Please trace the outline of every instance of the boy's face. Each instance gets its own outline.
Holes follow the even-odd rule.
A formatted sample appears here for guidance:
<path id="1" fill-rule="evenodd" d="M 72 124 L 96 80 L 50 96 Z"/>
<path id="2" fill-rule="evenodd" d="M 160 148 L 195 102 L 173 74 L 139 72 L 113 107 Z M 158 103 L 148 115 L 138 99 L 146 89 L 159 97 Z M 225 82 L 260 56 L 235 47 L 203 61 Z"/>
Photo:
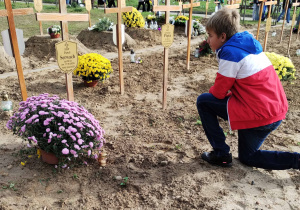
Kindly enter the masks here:
<path id="1" fill-rule="evenodd" d="M 208 36 L 207 41 L 211 48 L 214 52 L 225 44 L 226 40 L 226 35 L 227 34 L 223 33 L 218 37 L 218 36 L 215 32 L 215 31 L 211 29 L 207 29 Z"/>

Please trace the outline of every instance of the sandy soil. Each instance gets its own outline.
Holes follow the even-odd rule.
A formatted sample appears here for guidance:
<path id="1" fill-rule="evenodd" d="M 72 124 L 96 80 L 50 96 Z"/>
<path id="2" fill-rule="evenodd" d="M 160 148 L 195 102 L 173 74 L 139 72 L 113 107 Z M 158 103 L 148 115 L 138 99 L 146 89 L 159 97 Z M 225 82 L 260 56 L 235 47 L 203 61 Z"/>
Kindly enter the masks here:
<path id="1" fill-rule="evenodd" d="M 156 34 L 148 36 L 148 41 L 139 39 L 147 32 L 135 32 L 129 31 L 125 32 L 137 43 L 133 45 L 136 53 L 144 61 L 140 64 L 130 64 L 128 51 L 124 51 L 124 72 L 125 94 L 120 96 L 117 53 L 107 40 L 107 46 L 92 46 L 87 43 L 94 43 L 93 38 L 98 39 L 95 34 L 83 36 L 80 32 L 77 38 L 83 44 L 79 53 L 92 52 L 100 52 L 111 59 L 114 71 L 110 79 L 94 88 L 85 88 L 80 78 L 74 77 L 74 90 L 75 100 L 88 109 L 100 122 L 106 133 L 105 137 L 107 142 L 104 147 L 108 155 L 108 163 L 106 167 L 100 167 L 98 162 L 91 160 L 87 166 L 60 171 L 36 158 L 28 158 L 20 153 L 27 145 L 5 128 L 6 120 L 3 116 L 0 120 L 0 188 L 0 209 L 227 209 L 299 209 L 300 185 L 300 170 L 272 171 L 248 167 L 240 163 L 237 157 L 237 133 L 228 134 L 227 140 L 234 158 L 232 168 L 222 168 L 209 165 L 200 159 L 200 154 L 211 149 L 201 126 L 196 124 L 198 117 L 195 102 L 198 95 L 207 91 L 213 83 L 218 66 L 215 57 L 191 57 L 190 70 L 186 70 L 186 39 L 180 31 L 176 34 L 175 42 L 170 49 L 167 101 L 167 110 L 162 110 L 163 47 L 153 40 L 157 40 Z M 56 94 L 66 99 L 65 76 L 55 66 L 55 56 L 47 49 L 41 49 L 35 38 L 30 37 L 26 43 L 27 48 L 22 60 L 26 69 L 25 79 L 29 96 L 45 93 Z M 299 79 L 294 84 L 283 83 L 289 103 L 289 109 L 287 117 L 278 129 L 270 135 L 261 149 L 300 152 L 300 130 L 298 125 L 300 118 L 299 100 L 300 88 Z M 14 110 L 18 110 L 18 104 L 21 100 L 17 76 L 9 76 L 14 69 L 3 68 L 0 81 L 0 90 L 8 91 L 11 99 L 14 103 Z M 278 36 L 274 37 L 269 36 L 267 51 L 286 55 L 288 30 L 285 32 L 283 42 L 278 44 L 280 28 L 276 28 Z M 300 48 L 300 40 L 296 41 L 294 36 L 290 51 L 291 58 L 299 72 L 300 60 L 294 52 Z M 205 35 L 192 39 L 192 52 Z M 119 184 L 123 181 L 113 178 L 117 176 L 128 177 L 128 182 L 125 187 Z M 221 122 L 225 132 L 229 132 L 226 122 Z M 40 71 L 35 68 L 43 68 L 51 65 L 55 67 Z M 259 39 L 263 45 L 264 35 L 262 30 Z M 24 167 L 19 163 L 27 159 L 27 163 Z M 0 59 L 7 59 L 2 52 Z"/>

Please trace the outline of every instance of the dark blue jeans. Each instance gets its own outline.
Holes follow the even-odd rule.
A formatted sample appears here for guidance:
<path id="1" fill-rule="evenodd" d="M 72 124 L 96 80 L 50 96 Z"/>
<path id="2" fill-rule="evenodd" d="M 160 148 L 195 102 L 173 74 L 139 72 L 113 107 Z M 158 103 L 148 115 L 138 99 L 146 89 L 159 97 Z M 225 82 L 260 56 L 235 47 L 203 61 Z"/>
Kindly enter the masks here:
<path id="1" fill-rule="evenodd" d="M 240 161 L 245 164 L 254 167 L 278 170 L 291 169 L 289 168 L 299 169 L 300 154 L 287 152 L 276 151 L 258 150 L 268 135 L 280 125 L 281 121 L 280 121 L 267 125 L 249 129 L 238 130 L 238 156 Z M 230 147 L 225 142 L 226 138 L 222 129 L 219 125 L 218 116 L 228 121 L 227 104 L 228 96 L 224 99 L 218 99 L 209 93 L 202 93 L 197 99 L 197 107 L 199 115 L 200 116 L 205 133 L 216 155 L 221 156 L 228 154 L 230 151 Z"/>

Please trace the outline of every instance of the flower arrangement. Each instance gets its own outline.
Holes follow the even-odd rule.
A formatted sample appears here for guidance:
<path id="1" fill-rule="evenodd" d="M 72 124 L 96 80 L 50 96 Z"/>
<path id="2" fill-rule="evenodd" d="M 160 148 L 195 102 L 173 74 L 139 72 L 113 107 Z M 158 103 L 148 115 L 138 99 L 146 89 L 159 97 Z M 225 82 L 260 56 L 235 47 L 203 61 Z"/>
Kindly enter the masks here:
<path id="1" fill-rule="evenodd" d="M 296 79 L 295 75 L 296 71 L 295 67 L 290 59 L 288 58 L 275 53 L 273 53 L 265 52 L 266 56 L 268 57 L 271 62 L 273 66 L 276 71 L 277 75 L 278 75 L 280 80 L 285 81 L 294 80 Z"/>
<path id="2" fill-rule="evenodd" d="M 61 33 L 61 27 L 58 25 L 54 25 L 50 26 L 47 30 L 48 34 L 53 36 Z"/>
<path id="3" fill-rule="evenodd" d="M 189 21 L 189 18 L 183 15 L 180 15 L 176 17 L 175 20 L 175 24 L 173 25 L 181 26 L 185 25 L 185 23 L 188 19 Z"/>
<path id="4" fill-rule="evenodd" d="M 25 101 L 20 102 L 20 108 L 10 119 L 7 124 L 7 128 L 12 130 L 14 134 L 21 137 L 28 142 L 28 147 L 34 145 L 39 148 L 38 153 L 42 150 L 48 153 L 54 153 L 59 160 L 59 164 L 64 168 L 69 163 L 78 163 L 81 157 L 87 156 L 97 159 L 99 155 L 94 151 L 99 151 L 105 141 L 103 136 L 105 131 L 100 126 L 98 121 L 83 107 L 74 102 L 61 99 L 57 96 L 50 96 L 46 93 L 38 96 L 34 96 L 30 97 Z"/>
<path id="5" fill-rule="evenodd" d="M 79 59 L 79 63 L 77 67 L 74 71 L 73 73 L 76 75 L 81 76 L 83 80 L 86 80 L 87 82 L 91 82 L 94 80 L 98 80 L 102 81 L 110 77 L 110 75 L 113 71 L 112 67 L 111 66 L 111 62 L 106 58 L 96 53 L 90 53 L 79 56 L 78 57 Z"/>
<path id="6" fill-rule="evenodd" d="M 99 22 L 92 26 L 93 27 L 88 27 L 89 30 L 102 31 L 112 31 L 113 22 L 112 21 L 111 22 L 109 18 L 105 17 L 103 19 L 99 19 Z"/>
<path id="7" fill-rule="evenodd" d="M 201 42 L 199 46 L 199 56 L 205 56 L 213 53 L 207 41 L 205 40 Z"/>
<path id="8" fill-rule="evenodd" d="M 147 21 L 152 21 L 156 20 L 156 16 L 155 15 L 151 15 L 149 14 L 146 18 Z"/>
<path id="9" fill-rule="evenodd" d="M 132 11 L 130 12 L 125 12 L 122 14 L 122 18 L 124 23 L 127 27 L 136 27 L 143 28 L 145 24 L 145 21 L 142 15 L 137 9 L 133 7 Z"/>

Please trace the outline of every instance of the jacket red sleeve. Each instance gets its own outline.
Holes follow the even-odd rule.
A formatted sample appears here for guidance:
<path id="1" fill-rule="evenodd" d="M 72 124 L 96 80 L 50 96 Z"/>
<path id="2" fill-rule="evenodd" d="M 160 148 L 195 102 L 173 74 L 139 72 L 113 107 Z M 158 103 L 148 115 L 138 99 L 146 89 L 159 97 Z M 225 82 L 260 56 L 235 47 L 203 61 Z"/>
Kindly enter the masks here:
<path id="1" fill-rule="evenodd" d="M 234 83 L 236 79 L 234 78 L 226 77 L 222 75 L 219 73 L 217 73 L 217 74 L 214 85 L 210 88 L 209 93 L 213 94 L 216 98 L 220 99 L 224 99 L 227 95 L 228 96 L 232 94 L 227 92 L 230 90 Z"/>

